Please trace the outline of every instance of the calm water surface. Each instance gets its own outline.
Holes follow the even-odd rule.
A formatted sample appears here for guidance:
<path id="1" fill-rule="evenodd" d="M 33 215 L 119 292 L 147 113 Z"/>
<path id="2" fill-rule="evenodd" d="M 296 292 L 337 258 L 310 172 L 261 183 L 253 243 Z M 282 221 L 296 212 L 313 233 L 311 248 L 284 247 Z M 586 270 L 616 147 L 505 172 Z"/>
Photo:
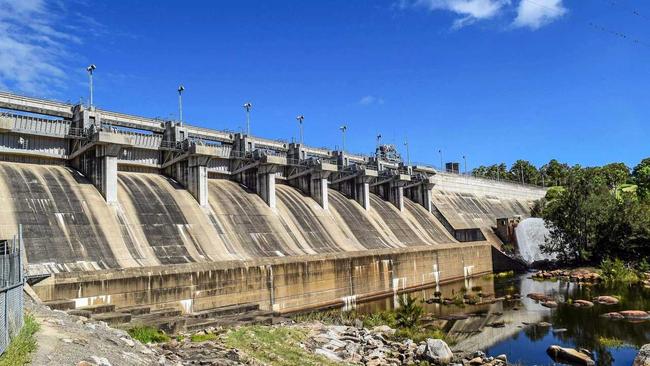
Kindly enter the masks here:
<path id="1" fill-rule="evenodd" d="M 520 293 L 521 299 L 505 300 L 490 304 L 459 307 L 453 305 L 423 304 L 426 312 L 435 318 L 448 318 L 453 314 L 467 314 L 467 319 L 438 321 L 438 325 L 443 324 L 453 342 L 452 349 L 469 351 L 480 349 L 493 356 L 506 353 L 510 362 L 525 365 L 557 365 L 546 355 L 546 349 L 554 344 L 566 347 L 585 348 L 593 351 L 596 364 L 604 366 L 628 366 L 632 364 L 640 346 L 650 342 L 650 321 L 636 323 L 603 318 L 598 315 L 608 312 L 626 310 L 650 310 L 650 290 L 635 286 L 620 285 L 616 286 L 583 286 L 561 281 L 535 281 L 524 275 L 503 279 L 472 279 L 439 287 L 443 297 L 454 297 L 463 287 L 469 289 L 479 286 L 484 294 L 494 293 L 498 297 Z M 619 295 L 622 301 L 617 305 L 609 306 L 596 304 L 593 308 L 578 308 L 562 303 L 555 309 L 548 309 L 526 297 L 527 293 L 542 292 L 555 298 L 559 302 L 578 299 L 592 300 L 596 295 Z M 371 312 L 394 307 L 394 298 L 359 305 L 358 311 Z M 414 292 L 421 299 L 432 298 L 435 289 Z M 607 346 L 602 342 L 606 338 L 622 341 L 621 346 Z M 524 325 L 548 321 L 552 327 Z M 505 327 L 497 328 L 489 326 L 495 322 L 505 322 Z"/>

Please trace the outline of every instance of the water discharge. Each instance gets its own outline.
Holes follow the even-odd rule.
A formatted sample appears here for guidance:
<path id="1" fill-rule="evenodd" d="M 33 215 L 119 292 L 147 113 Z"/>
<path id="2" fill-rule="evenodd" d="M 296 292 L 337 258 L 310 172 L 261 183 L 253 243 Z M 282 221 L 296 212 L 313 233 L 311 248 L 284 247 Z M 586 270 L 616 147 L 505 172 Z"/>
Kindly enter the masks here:
<path id="1" fill-rule="evenodd" d="M 545 225 L 544 220 L 540 218 L 526 218 L 519 223 L 515 230 L 520 255 L 529 264 L 534 262 L 546 260 L 554 260 L 556 255 L 543 253 L 540 246 L 545 243 L 546 238 L 549 234 L 549 230 Z"/>

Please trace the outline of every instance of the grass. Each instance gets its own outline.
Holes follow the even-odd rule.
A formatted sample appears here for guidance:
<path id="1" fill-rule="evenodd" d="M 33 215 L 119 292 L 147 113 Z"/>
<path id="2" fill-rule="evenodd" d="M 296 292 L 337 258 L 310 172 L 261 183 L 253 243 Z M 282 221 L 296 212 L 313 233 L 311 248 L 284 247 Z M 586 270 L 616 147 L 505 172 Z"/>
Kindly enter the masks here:
<path id="1" fill-rule="evenodd" d="M 34 336 L 40 327 L 37 321 L 30 315 L 26 315 L 24 319 L 24 325 L 18 335 L 14 337 L 4 353 L 0 358 L 0 366 L 14 366 L 25 365 L 30 362 L 30 355 L 37 347 L 35 336 Z"/>
<path id="2" fill-rule="evenodd" d="M 312 354 L 300 347 L 301 342 L 303 342 L 307 336 L 307 331 L 287 327 L 279 328 L 255 325 L 253 326 L 244 326 L 226 333 L 224 342 L 229 347 L 239 349 L 251 357 L 264 364 L 275 366 L 306 365 L 329 365 L 333 366 L 338 364 L 318 355 Z"/>
<path id="3" fill-rule="evenodd" d="M 219 337 L 215 334 L 211 333 L 206 333 L 208 334 L 195 334 L 191 335 L 190 340 L 193 342 L 201 342 L 218 339 L 217 338 Z"/>
<path id="4" fill-rule="evenodd" d="M 129 329 L 128 332 L 132 338 L 136 339 L 143 343 L 158 343 L 170 341 L 170 337 L 156 328 L 149 326 L 136 326 L 136 327 Z"/>
<path id="5" fill-rule="evenodd" d="M 600 336 L 598 340 L 601 345 L 606 347 L 609 348 L 637 348 L 633 346 L 628 344 L 617 338 L 612 338 L 604 337 Z"/>

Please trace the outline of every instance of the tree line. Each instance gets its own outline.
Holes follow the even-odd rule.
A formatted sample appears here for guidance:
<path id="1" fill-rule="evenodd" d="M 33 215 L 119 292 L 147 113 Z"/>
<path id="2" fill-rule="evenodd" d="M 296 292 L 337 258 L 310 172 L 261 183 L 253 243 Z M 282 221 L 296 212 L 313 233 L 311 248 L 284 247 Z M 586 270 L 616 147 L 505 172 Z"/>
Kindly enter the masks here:
<path id="1" fill-rule="evenodd" d="M 565 163 L 560 163 L 557 159 L 552 159 L 547 163 L 538 168 L 526 160 L 518 160 L 511 165 L 509 169 L 505 163 L 494 164 L 487 166 L 482 165 L 472 170 L 471 174 L 475 177 L 488 178 L 498 180 L 502 180 L 547 187 L 554 186 L 561 186 L 567 184 L 569 177 L 578 172 L 585 169 L 579 165 L 570 166 Z M 613 163 L 604 166 L 590 169 L 596 169 L 600 171 L 602 176 L 607 178 L 609 184 L 619 185 L 628 181 L 630 177 L 630 169 L 623 163 Z"/>
<path id="2" fill-rule="evenodd" d="M 614 163 L 599 167 L 591 167 L 583 168 L 579 166 L 568 167 L 563 164 L 549 163 L 544 167 L 553 167 L 553 182 L 558 184 L 548 190 L 545 198 L 538 201 L 533 207 L 532 214 L 543 218 L 551 233 L 542 247 L 543 251 L 556 254 L 561 261 L 576 263 L 599 263 L 609 258 L 616 258 L 635 263 L 644 262 L 650 255 L 650 158 L 645 158 L 631 170 L 624 163 Z"/>

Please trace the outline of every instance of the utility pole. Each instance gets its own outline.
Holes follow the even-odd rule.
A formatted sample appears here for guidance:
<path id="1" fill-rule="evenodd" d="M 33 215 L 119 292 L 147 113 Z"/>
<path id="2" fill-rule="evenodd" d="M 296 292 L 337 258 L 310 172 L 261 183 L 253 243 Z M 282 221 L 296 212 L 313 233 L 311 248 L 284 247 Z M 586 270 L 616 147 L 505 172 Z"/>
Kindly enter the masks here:
<path id="1" fill-rule="evenodd" d="M 93 73 L 96 68 L 96 64 L 90 64 L 86 69 L 89 75 L 89 85 L 90 93 L 89 104 L 89 108 L 92 109 L 94 104 L 93 103 Z"/>
<path id="2" fill-rule="evenodd" d="M 180 125 L 182 128 L 183 124 L 183 117 L 182 98 L 182 94 L 185 89 L 183 85 L 180 85 L 177 90 L 179 95 L 179 117 Z"/>
<path id="3" fill-rule="evenodd" d="M 342 152 L 345 152 L 345 135 L 347 130 L 347 126 L 346 125 L 342 125 L 339 129 L 341 130 L 342 134 Z"/>
<path id="4" fill-rule="evenodd" d="M 243 106 L 243 107 L 246 111 L 247 119 L 247 124 L 246 122 L 247 129 L 246 127 L 247 136 L 250 136 L 250 110 L 251 110 L 253 106 L 251 102 L 246 102 Z"/>
<path id="5" fill-rule="evenodd" d="M 302 115 L 300 115 L 296 117 L 297 122 L 298 120 L 299 126 L 299 130 L 300 144 L 302 145 L 304 144 L 303 135 L 303 126 L 304 116 Z"/>

